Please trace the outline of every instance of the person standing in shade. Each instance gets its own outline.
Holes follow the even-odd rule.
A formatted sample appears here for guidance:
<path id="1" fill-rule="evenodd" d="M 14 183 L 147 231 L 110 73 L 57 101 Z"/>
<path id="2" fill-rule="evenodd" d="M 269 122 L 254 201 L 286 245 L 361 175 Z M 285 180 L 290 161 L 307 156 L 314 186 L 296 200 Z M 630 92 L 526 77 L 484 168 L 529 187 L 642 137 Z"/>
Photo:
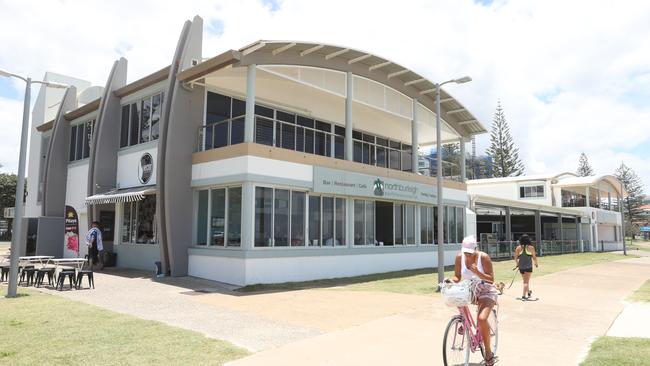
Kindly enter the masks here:
<path id="1" fill-rule="evenodd" d="M 521 299 L 525 301 L 531 299 L 532 291 L 530 288 L 530 280 L 533 270 L 533 262 L 536 268 L 538 267 L 537 258 L 535 248 L 532 244 L 528 235 L 522 235 L 519 240 L 519 244 L 515 250 L 515 258 L 516 266 L 518 267 L 523 279 L 523 291 Z"/>
<path id="2" fill-rule="evenodd" d="M 99 264 L 99 270 L 103 269 L 104 265 L 103 260 L 104 253 L 101 230 L 99 228 L 99 222 L 95 221 L 91 223 L 91 228 L 86 235 L 86 243 L 88 246 L 88 256 L 89 266 L 94 269 L 95 265 Z"/>

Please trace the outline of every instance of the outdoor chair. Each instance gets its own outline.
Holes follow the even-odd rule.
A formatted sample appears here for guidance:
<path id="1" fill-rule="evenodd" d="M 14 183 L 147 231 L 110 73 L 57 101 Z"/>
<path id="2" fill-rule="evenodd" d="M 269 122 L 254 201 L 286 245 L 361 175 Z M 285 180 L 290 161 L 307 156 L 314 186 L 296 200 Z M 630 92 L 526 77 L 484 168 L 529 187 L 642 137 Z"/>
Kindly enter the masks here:
<path id="1" fill-rule="evenodd" d="M 46 274 L 47 276 L 49 285 L 52 286 L 54 282 L 55 271 L 55 267 L 45 267 L 37 270 L 36 277 L 36 281 L 35 285 L 36 287 L 40 287 L 43 283 Z"/>
<path id="2" fill-rule="evenodd" d="M 31 266 L 25 266 L 22 271 L 21 274 L 19 284 L 23 283 L 21 282 L 26 282 L 26 286 L 30 286 L 31 284 L 35 284 L 34 278 L 37 270 L 36 269 L 33 265 L 29 265 Z"/>
<path id="3" fill-rule="evenodd" d="M 70 285 L 70 289 L 74 288 L 73 287 L 73 283 L 77 281 L 75 281 L 76 271 L 73 269 L 64 269 L 58 274 L 57 284 L 56 288 L 61 291 L 63 290 L 63 286 L 65 282 L 65 278 L 68 277 Z"/>
<path id="4" fill-rule="evenodd" d="M 77 274 L 76 289 L 80 289 L 84 275 L 86 275 L 88 279 L 89 287 L 90 288 L 91 286 L 94 290 L 94 281 L 93 270 L 79 270 Z"/>
<path id="5" fill-rule="evenodd" d="M 0 265 L 0 282 L 8 281 L 9 273 L 10 269 L 10 265 L 8 264 L 2 264 L 4 265 Z"/>

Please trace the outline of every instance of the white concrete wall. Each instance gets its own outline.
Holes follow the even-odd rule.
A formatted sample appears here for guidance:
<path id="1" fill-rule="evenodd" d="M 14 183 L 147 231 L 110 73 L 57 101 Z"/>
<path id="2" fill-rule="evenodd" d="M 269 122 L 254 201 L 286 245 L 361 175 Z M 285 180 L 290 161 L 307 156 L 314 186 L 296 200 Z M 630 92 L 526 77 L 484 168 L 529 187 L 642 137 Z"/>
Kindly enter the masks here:
<path id="1" fill-rule="evenodd" d="M 504 199 L 525 202 L 542 205 L 552 206 L 553 202 L 552 197 L 551 186 L 549 181 L 539 180 L 541 181 L 508 182 L 480 183 L 471 183 L 467 185 L 467 193 L 471 195 L 475 194 Z M 520 198 L 519 193 L 520 192 L 519 188 L 523 186 L 535 186 L 537 185 L 544 185 L 545 188 L 544 197 Z M 561 204 L 561 200 L 556 200 L 557 204 Z"/>
<path id="2" fill-rule="evenodd" d="M 436 247 L 431 246 L 431 252 L 393 253 L 378 253 L 291 257 L 251 258 L 232 258 L 212 256 L 189 255 L 189 275 L 241 286 L 254 284 L 291 282 L 355 276 L 411 269 L 428 268 L 437 266 L 437 260 Z M 449 265 L 453 263 L 458 249 L 445 251 L 445 263 Z"/>
<path id="3" fill-rule="evenodd" d="M 122 188 L 120 189 L 126 188 L 152 185 L 156 184 L 157 158 L 157 141 L 153 141 L 145 144 L 136 145 L 130 148 L 126 148 L 118 152 L 117 175 L 117 187 Z M 146 152 L 152 155 L 154 166 L 152 175 L 149 181 L 144 185 L 139 179 L 139 173 L 140 159 Z"/>
<path id="4" fill-rule="evenodd" d="M 313 169 L 311 165 L 301 164 L 252 156 L 241 156 L 227 159 L 197 164 L 194 164 L 192 168 L 192 181 L 236 175 L 245 174 L 250 174 L 261 175 L 270 177 L 287 178 L 308 182 L 312 182 L 313 178 Z"/>

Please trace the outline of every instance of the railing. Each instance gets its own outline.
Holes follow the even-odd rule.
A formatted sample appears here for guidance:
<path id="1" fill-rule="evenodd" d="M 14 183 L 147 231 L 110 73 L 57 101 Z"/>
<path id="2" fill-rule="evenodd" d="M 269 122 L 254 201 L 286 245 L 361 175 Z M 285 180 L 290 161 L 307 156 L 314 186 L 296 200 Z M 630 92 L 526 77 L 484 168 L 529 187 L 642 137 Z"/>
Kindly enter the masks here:
<path id="1" fill-rule="evenodd" d="M 539 256 L 575 253 L 580 252 L 580 246 L 578 241 L 572 240 L 543 240 L 539 245 L 535 245 Z M 496 243 L 483 243 L 479 244 L 480 250 L 488 254 L 493 259 L 513 259 L 516 247 L 519 245 L 519 241 L 500 241 Z"/>

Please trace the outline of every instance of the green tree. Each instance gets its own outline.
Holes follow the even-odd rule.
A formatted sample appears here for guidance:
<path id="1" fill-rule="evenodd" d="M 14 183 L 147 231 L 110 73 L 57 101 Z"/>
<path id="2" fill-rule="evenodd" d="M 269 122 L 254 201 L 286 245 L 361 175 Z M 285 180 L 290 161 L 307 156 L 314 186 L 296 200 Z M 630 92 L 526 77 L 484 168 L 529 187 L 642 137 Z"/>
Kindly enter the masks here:
<path id="1" fill-rule="evenodd" d="M 624 190 L 626 191 L 627 195 L 624 199 L 624 215 L 627 228 L 632 228 L 634 223 L 642 220 L 643 216 L 642 206 L 645 198 L 643 185 L 640 179 L 634 171 L 623 163 L 615 170 L 615 175 L 618 180 L 622 182 Z M 632 234 L 632 232 L 628 232 L 628 234 Z"/>
<path id="2" fill-rule="evenodd" d="M 0 216 L 4 216 L 4 208 L 9 207 L 14 207 L 15 203 L 15 198 L 17 182 L 17 175 L 13 174 L 0 173 Z"/>
<path id="3" fill-rule="evenodd" d="M 497 109 L 494 116 L 491 130 L 490 141 L 490 145 L 485 153 L 492 159 L 492 177 L 500 177 L 519 176 L 524 174 L 524 167 L 519 157 L 519 150 L 515 145 L 508 126 L 503 109 L 499 100 L 497 105 Z"/>
<path id="4" fill-rule="evenodd" d="M 589 176 L 593 176 L 594 172 L 591 166 L 585 153 L 583 152 L 582 152 L 579 159 L 579 165 L 577 171 L 577 175 L 582 177 Z"/>
<path id="5" fill-rule="evenodd" d="M 460 176 L 460 146 L 456 143 L 450 143 L 442 145 L 442 150 L 443 168 L 444 176 Z"/>

